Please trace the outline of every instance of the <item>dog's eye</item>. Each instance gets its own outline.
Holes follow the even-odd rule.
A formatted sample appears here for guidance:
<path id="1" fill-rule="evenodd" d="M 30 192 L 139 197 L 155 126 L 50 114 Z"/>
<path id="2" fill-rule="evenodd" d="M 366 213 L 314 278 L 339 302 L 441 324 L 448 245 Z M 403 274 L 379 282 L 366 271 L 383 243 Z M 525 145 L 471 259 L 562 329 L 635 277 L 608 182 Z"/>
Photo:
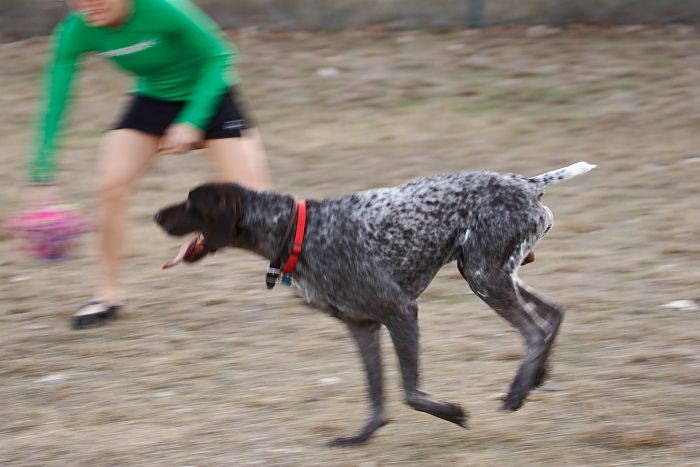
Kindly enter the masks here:
<path id="1" fill-rule="evenodd" d="M 192 218 L 198 219 L 200 218 L 200 214 L 192 202 L 188 199 L 185 204 L 185 212 L 188 216 Z"/>

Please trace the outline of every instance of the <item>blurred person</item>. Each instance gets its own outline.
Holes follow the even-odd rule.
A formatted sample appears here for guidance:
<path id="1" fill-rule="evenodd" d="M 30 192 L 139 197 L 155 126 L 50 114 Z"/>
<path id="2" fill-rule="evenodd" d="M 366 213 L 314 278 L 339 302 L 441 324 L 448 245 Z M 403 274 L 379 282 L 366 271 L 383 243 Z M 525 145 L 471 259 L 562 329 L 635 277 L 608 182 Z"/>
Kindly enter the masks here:
<path id="1" fill-rule="evenodd" d="M 91 299 L 77 310 L 71 321 L 74 327 L 79 328 L 98 323 L 115 315 L 125 301 L 118 283 L 126 230 L 125 202 L 135 182 L 145 171 L 157 155 L 183 153 L 195 147 L 205 147 L 221 180 L 237 182 L 257 189 L 269 187 L 269 173 L 260 137 L 242 112 L 235 86 L 238 80 L 235 68 L 236 49 L 217 25 L 189 0 L 68 0 L 69 12 L 52 33 L 50 59 L 44 71 L 42 102 L 39 108 L 35 148 L 29 159 L 30 204 L 45 204 L 57 195 L 54 183 L 55 164 L 54 155 L 70 98 L 71 86 L 80 57 L 87 52 L 95 52 L 111 61 L 118 67 L 136 76 L 136 85 L 128 108 L 113 128 L 104 134 L 99 152 L 99 256 L 98 281 Z"/>

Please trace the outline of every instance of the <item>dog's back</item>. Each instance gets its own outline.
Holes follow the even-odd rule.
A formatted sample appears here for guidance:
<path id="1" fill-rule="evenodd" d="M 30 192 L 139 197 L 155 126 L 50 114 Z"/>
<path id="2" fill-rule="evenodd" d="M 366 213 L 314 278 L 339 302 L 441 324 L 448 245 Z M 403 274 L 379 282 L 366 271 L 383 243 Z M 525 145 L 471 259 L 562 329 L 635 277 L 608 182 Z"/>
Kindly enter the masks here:
<path id="1" fill-rule="evenodd" d="M 460 237 L 467 231 L 475 232 L 484 231 L 489 233 L 490 239 L 504 249 L 526 230 L 545 230 L 550 221 L 545 207 L 540 204 L 527 178 L 511 174 L 464 171 L 422 178 L 394 187 L 373 189 L 321 202 L 318 208 L 318 225 L 308 230 L 326 238 L 343 239 L 342 243 L 327 246 L 331 249 L 350 250 L 362 255 L 362 260 L 375 262 L 377 267 L 385 268 L 402 287 L 416 297 L 425 289 L 442 266 L 456 259 L 460 248 Z"/>

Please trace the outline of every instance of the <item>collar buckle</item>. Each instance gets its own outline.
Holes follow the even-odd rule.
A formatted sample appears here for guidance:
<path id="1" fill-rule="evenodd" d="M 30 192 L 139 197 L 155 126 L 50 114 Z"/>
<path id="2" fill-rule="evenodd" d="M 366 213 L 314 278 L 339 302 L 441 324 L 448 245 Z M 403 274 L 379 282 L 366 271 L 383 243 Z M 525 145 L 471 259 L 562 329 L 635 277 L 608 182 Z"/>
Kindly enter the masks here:
<path id="1" fill-rule="evenodd" d="M 270 265 L 267 270 L 266 275 L 266 280 L 265 278 L 267 289 L 273 289 L 279 279 L 281 272 L 281 270 Z"/>

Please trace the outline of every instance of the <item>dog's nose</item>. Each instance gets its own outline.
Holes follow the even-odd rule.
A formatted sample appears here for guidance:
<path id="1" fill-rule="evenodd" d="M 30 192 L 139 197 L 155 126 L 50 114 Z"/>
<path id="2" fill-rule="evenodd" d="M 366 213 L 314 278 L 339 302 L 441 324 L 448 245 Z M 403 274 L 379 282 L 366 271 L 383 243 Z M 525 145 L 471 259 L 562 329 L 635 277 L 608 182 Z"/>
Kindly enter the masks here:
<path id="1" fill-rule="evenodd" d="M 160 212 L 156 212 L 153 216 L 153 221 L 156 223 L 160 224 L 161 219 L 161 215 Z"/>

